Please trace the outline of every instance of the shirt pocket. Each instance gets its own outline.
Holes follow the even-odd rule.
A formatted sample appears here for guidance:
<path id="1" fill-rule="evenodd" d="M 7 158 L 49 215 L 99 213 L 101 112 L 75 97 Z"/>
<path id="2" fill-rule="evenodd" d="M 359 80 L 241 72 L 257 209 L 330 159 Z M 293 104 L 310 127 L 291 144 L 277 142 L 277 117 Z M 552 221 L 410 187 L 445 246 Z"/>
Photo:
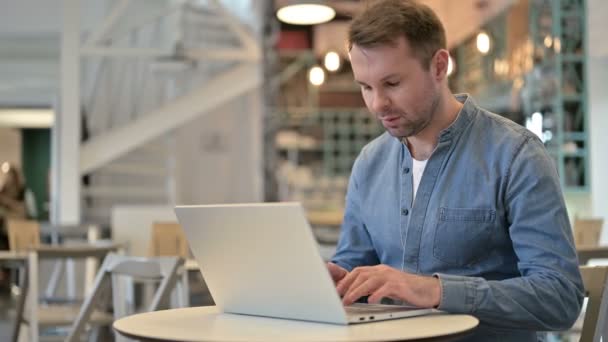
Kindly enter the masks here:
<path id="1" fill-rule="evenodd" d="M 433 239 L 433 254 L 435 258 L 447 264 L 458 266 L 469 266 L 475 264 L 489 254 L 491 247 L 492 230 L 496 217 L 496 211 L 492 209 L 464 208 L 449 208 L 441 207 L 439 210 L 439 215 Z"/>

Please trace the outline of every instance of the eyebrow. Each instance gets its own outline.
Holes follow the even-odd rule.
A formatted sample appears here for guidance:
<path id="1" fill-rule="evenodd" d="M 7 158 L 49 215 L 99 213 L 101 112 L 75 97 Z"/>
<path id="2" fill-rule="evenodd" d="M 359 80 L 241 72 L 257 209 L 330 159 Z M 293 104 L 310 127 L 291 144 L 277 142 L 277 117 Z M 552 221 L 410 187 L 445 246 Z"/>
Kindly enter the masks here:
<path id="1" fill-rule="evenodd" d="M 399 75 L 395 73 L 393 73 L 388 75 L 387 75 L 383 77 L 380 81 L 382 82 L 394 77 L 398 77 Z M 361 85 L 366 86 L 368 85 L 366 83 L 355 79 L 355 82 Z"/>

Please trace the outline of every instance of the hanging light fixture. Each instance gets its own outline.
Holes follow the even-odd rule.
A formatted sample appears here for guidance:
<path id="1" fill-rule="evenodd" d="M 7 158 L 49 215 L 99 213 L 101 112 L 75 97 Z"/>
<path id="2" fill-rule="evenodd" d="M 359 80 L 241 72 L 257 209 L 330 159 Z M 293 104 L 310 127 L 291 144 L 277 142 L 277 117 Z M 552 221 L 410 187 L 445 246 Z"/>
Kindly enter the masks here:
<path id="1" fill-rule="evenodd" d="M 480 31 L 482 32 L 479 32 L 476 38 L 476 42 L 478 51 L 485 55 L 490 51 L 491 45 L 491 41 L 490 36 L 484 31 Z"/>
<path id="2" fill-rule="evenodd" d="M 327 70 L 331 72 L 333 72 L 337 71 L 340 67 L 341 61 L 340 57 L 338 53 L 334 51 L 330 51 L 328 52 L 327 52 L 324 58 L 324 65 Z"/>
<path id="3" fill-rule="evenodd" d="M 334 9 L 324 3 L 324 1 L 287 1 L 284 6 L 280 7 L 277 13 L 278 19 L 285 23 L 297 25 L 312 25 L 327 22 L 334 18 L 336 14 Z"/>
<path id="4" fill-rule="evenodd" d="M 325 73 L 323 69 L 319 66 L 315 65 L 310 69 L 308 74 L 310 83 L 316 86 L 319 86 L 323 84 L 325 80 Z"/>

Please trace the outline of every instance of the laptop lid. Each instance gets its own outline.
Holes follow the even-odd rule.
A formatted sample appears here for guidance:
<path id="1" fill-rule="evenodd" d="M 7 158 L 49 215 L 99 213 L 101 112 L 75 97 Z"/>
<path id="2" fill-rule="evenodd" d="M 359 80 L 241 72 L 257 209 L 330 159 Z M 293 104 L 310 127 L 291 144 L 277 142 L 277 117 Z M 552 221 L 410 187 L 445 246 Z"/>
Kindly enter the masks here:
<path id="1" fill-rule="evenodd" d="M 303 209 L 299 203 L 257 203 L 245 204 L 177 206 L 175 211 L 216 305 L 225 312 L 343 324 L 347 324 L 346 314 L 324 262 L 320 256 L 317 245 L 307 221 Z"/>

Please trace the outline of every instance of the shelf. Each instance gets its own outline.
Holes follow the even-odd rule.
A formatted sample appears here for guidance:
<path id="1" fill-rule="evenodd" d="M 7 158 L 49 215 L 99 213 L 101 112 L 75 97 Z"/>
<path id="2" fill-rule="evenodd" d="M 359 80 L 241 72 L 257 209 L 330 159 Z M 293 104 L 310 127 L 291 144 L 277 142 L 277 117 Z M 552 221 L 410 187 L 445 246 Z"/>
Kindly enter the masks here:
<path id="1" fill-rule="evenodd" d="M 577 94 L 564 94 L 562 95 L 562 99 L 563 101 L 572 102 L 581 102 L 583 101 L 583 97 L 581 95 Z"/>
<path id="2" fill-rule="evenodd" d="M 563 156 L 566 157 L 578 157 L 582 158 L 587 157 L 587 152 L 588 151 L 580 149 L 582 150 L 575 151 L 569 152 L 571 151 L 562 151 Z"/>
<path id="3" fill-rule="evenodd" d="M 586 142 L 587 138 L 587 134 L 584 132 L 565 132 L 563 133 L 564 141 L 569 141 Z"/>
<path id="4" fill-rule="evenodd" d="M 562 58 L 562 62 L 584 62 L 585 59 L 584 56 L 577 54 L 562 54 L 561 57 Z"/>

